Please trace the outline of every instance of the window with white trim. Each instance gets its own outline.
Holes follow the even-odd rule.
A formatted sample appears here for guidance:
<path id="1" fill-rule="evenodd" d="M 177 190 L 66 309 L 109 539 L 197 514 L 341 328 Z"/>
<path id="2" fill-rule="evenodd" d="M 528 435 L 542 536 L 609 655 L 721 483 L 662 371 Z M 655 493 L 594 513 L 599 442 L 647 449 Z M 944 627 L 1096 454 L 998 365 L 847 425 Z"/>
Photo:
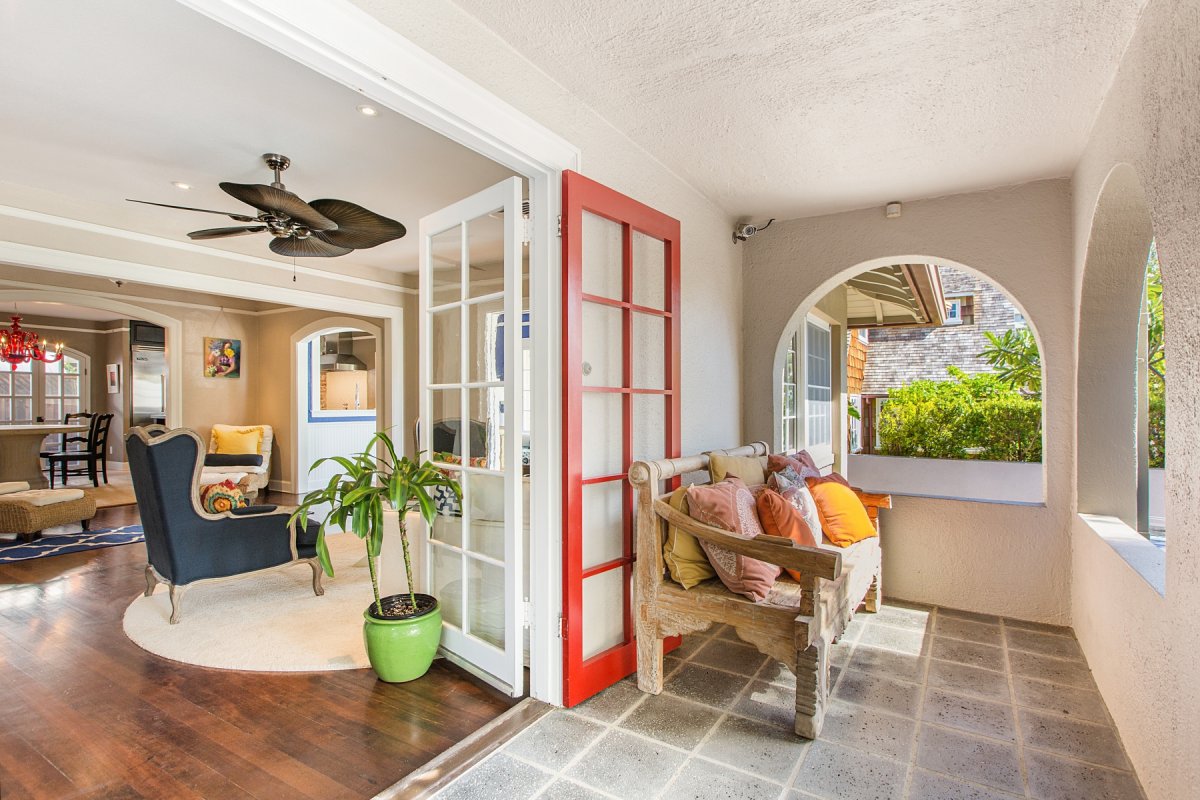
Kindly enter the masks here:
<path id="1" fill-rule="evenodd" d="M 805 325 L 805 370 L 804 374 L 806 433 L 805 448 L 811 452 L 815 449 L 822 448 L 832 449 L 832 367 L 831 334 L 829 326 L 810 316 Z"/>
<path id="2" fill-rule="evenodd" d="M 799 449 L 798 428 L 798 399 L 797 385 L 799 380 L 797 359 L 799 334 L 794 334 L 789 341 L 789 345 L 785 358 L 781 387 L 781 446 L 783 451 L 788 452 Z"/>

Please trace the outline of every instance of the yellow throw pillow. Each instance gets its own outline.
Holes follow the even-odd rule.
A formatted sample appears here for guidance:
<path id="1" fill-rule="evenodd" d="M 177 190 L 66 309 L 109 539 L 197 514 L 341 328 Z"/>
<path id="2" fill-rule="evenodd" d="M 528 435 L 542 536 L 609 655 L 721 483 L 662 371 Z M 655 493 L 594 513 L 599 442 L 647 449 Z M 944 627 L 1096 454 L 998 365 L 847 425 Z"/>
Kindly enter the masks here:
<path id="1" fill-rule="evenodd" d="M 709 462 L 711 479 L 714 484 L 719 482 L 730 476 L 739 478 L 748 487 L 764 484 L 766 480 L 767 457 L 744 457 L 723 455 L 714 453 L 709 456 Z"/>
<path id="2" fill-rule="evenodd" d="M 667 538 L 664 547 L 664 556 L 671 578 L 687 589 L 716 576 L 715 572 L 695 537 L 673 525 L 669 525 Z M 688 516 L 689 510 L 686 488 L 681 488 L 673 492 L 668 502 L 673 509 Z"/>
<path id="3" fill-rule="evenodd" d="M 264 435 L 264 430 L 262 426 L 247 426 L 243 427 L 220 425 L 215 425 L 213 429 L 213 436 L 215 441 L 217 454 L 261 454 Z"/>
<path id="4" fill-rule="evenodd" d="M 853 490 L 838 482 L 830 480 L 821 481 L 809 479 L 808 486 L 818 510 L 823 531 L 826 538 L 833 544 L 844 548 L 858 542 L 878 535 L 876 530 L 860 500 Z"/>

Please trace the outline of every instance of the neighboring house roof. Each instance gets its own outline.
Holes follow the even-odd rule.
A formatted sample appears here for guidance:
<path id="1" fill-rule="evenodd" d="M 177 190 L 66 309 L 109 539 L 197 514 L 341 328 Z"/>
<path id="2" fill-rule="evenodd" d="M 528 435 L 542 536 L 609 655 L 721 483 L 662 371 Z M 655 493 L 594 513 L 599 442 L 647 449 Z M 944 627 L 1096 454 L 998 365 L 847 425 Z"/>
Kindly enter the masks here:
<path id="1" fill-rule="evenodd" d="M 927 264 L 905 264 L 884 266 L 861 273 L 846 281 L 847 326 L 855 328 L 897 325 L 939 325 L 943 323 L 944 309 L 938 267 Z"/>
<path id="2" fill-rule="evenodd" d="M 1004 293 L 991 283 L 960 271 L 939 266 L 942 290 L 948 302 L 956 297 L 968 296 L 972 298 L 973 321 L 937 327 L 877 328 L 871 330 L 861 393 L 868 395 L 886 395 L 889 388 L 897 388 L 919 379 L 948 380 L 948 367 L 956 366 L 971 374 L 991 371 L 991 367 L 977 356 L 987 344 L 986 331 L 999 333 L 1023 325 L 1023 318 Z"/>

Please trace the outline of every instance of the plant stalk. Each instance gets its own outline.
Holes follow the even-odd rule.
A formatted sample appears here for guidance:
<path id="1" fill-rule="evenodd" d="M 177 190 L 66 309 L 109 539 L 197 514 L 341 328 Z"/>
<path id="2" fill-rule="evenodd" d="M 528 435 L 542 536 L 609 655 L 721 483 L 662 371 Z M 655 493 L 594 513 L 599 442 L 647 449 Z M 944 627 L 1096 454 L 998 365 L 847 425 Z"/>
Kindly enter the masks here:
<path id="1" fill-rule="evenodd" d="M 382 618 L 383 614 L 377 573 L 375 560 L 368 545 L 367 552 L 367 558 L 374 598 L 374 603 L 377 615 Z"/>
<path id="2" fill-rule="evenodd" d="M 409 592 L 412 613 L 416 614 L 417 606 L 415 596 L 408 538 L 406 525 L 404 521 L 404 512 L 402 509 L 399 514 L 399 529 L 403 553 L 407 584 Z"/>

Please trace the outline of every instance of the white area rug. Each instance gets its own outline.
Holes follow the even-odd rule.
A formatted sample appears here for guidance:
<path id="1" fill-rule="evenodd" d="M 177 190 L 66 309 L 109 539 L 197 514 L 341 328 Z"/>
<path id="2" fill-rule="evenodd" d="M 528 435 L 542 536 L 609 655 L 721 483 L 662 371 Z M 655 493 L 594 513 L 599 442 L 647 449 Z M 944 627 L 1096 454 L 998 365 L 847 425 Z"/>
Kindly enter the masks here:
<path id="1" fill-rule="evenodd" d="M 167 586 L 160 584 L 152 597 L 138 596 L 124 614 L 125 635 L 145 650 L 172 660 L 200 666 L 253 671 L 326 671 L 369 667 L 362 635 L 363 615 L 372 598 L 363 542 L 350 534 L 336 534 L 327 538 L 336 577 L 324 577 L 325 595 L 320 597 L 313 595 L 310 568 L 304 564 L 244 578 L 193 586 L 184 595 L 180 623 L 169 625 L 170 605 Z"/>

